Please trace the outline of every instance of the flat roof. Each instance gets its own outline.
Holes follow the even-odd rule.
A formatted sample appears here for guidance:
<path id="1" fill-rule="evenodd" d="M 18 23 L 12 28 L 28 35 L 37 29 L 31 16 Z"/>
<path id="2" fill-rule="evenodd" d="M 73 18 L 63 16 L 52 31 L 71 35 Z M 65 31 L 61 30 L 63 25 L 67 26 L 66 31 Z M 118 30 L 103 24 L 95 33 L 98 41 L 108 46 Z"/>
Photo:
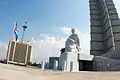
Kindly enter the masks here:
<path id="1" fill-rule="evenodd" d="M 92 61 L 94 57 L 93 55 L 81 54 L 79 54 L 79 59 L 81 60 Z"/>

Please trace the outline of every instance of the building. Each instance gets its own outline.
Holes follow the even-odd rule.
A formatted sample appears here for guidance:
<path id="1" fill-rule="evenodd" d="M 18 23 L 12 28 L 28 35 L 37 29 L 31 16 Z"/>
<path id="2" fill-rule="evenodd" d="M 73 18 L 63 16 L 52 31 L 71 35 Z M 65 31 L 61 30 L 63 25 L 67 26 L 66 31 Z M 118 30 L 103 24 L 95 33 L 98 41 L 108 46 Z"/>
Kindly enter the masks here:
<path id="1" fill-rule="evenodd" d="M 57 60 L 59 65 L 59 57 L 49 57 L 49 69 L 54 69 L 55 63 L 54 65 L 55 60 L 56 62 Z"/>
<path id="2" fill-rule="evenodd" d="M 93 66 L 93 62 L 94 56 L 93 55 L 79 54 L 78 56 L 79 70 L 80 71 L 92 71 L 94 67 Z"/>
<path id="3" fill-rule="evenodd" d="M 91 48 L 90 53 L 91 55 L 95 55 L 93 59 L 93 70 L 102 71 L 111 71 L 111 70 L 113 71 L 118 70 L 116 71 L 120 70 L 120 53 L 119 55 L 120 51 L 120 20 L 118 16 L 118 14 L 116 10 L 115 6 L 113 2 L 113 0 L 89 0 L 90 12 L 90 20 L 91 26 L 90 24 L 91 30 Z"/>
<path id="4" fill-rule="evenodd" d="M 105 56 L 107 57 L 111 57 L 112 58 L 114 57 L 109 55 L 111 55 L 120 49 L 120 20 L 118 16 L 118 14 L 116 10 L 115 6 L 113 2 L 113 0 L 89 0 L 90 10 L 90 18 L 91 26 L 90 24 L 91 30 L 91 49 L 90 53 L 91 55 L 100 56 L 106 53 L 109 53 Z"/>
<path id="5" fill-rule="evenodd" d="M 64 71 L 71 72 L 86 71 L 92 71 L 93 69 L 93 62 L 94 56 L 92 55 L 86 55 L 84 54 L 74 55 L 78 53 L 70 52 L 68 53 L 64 52 L 60 55 L 59 62 L 59 70 Z M 70 63 L 66 63 L 69 62 L 69 61 L 71 60 L 71 62 Z"/>
<path id="6" fill-rule="evenodd" d="M 30 43 L 26 42 L 22 42 L 21 44 L 21 41 L 12 41 L 12 39 L 9 43 L 8 47 L 7 56 L 7 62 L 10 63 L 21 64 L 26 65 L 29 61 L 30 63 L 31 51 L 32 45 L 31 47 Z"/>

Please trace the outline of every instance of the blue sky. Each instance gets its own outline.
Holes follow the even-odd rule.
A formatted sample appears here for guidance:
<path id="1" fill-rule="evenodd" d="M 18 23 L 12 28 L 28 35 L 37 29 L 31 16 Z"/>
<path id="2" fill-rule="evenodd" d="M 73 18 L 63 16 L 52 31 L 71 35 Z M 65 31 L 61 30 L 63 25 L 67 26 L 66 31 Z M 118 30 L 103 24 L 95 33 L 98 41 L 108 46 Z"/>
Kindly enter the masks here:
<path id="1" fill-rule="evenodd" d="M 13 27 L 13 25 L 17 20 L 18 24 L 19 31 L 21 34 L 22 29 L 22 25 L 23 25 L 25 20 L 29 21 L 28 22 L 28 28 L 25 35 L 25 40 L 30 40 L 32 36 L 33 37 L 39 36 L 41 34 L 49 34 L 63 36 L 65 35 L 60 31 L 60 27 L 71 27 L 79 29 L 81 31 L 86 32 L 88 31 L 89 23 L 89 13 L 88 4 L 88 0 L 0 0 L 0 34 L 3 34 L 1 35 L 0 36 L 0 40 L 4 42 L 8 42 L 11 38 Z"/>
<path id="2" fill-rule="evenodd" d="M 71 28 L 75 28 L 78 33 L 80 40 L 81 53 L 85 54 L 89 54 L 90 46 L 90 36 L 89 31 L 90 27 L 89 22 L 90 24 L 89 17 L 89 4 L 88 0 L 0 0 L 0 59 L 3 58 L 5 58 L 6 54 L 8 41 L 11 39 L 13 29 L 13 25 L 17 20 L 18 24 L 18 27 L 20 35 L 22 30 L 22 25 L 23 25 L 25 20 L 29 21 L 28 22 L 28 28 L 25 34 L 25 40 L 31 40 L 32 37 L 34 37 L 34 40 L 30 42 L 32 43 L 33 41 L 32 48 L 32 53 L 31 51 L 32 57 L 32 61 L 36 61 L 38 62 L 42 60 L 45 61 L 51 56 L 59 56 L 60 54 L 60 49 L 64 47 L 65 42 L 66 38 L 71 34 L 69 32 Z M 115 5 L 120 16 L 120 0 L 114 0 Z"/>

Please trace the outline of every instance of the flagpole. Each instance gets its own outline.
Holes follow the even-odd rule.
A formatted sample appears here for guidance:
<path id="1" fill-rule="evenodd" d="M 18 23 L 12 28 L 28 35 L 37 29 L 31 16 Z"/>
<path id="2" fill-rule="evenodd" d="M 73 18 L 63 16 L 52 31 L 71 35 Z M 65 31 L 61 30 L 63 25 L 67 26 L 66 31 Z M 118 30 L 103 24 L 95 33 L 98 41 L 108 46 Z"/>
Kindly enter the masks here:
<path id="1" fill-rule="evenodd" d="M 22 37 L 20 43 L 20 48 L 18 56 L 18 65 L 20 63 L 20 59 L 22 51 L 22 44 L 24 37 L 25 31 L 27 28 L 27 21 L 25 21 L 25 25 L 21 26 L 23 27 Z M 25 65 L 26 65 L 26 64 L 25 63 Z"/>

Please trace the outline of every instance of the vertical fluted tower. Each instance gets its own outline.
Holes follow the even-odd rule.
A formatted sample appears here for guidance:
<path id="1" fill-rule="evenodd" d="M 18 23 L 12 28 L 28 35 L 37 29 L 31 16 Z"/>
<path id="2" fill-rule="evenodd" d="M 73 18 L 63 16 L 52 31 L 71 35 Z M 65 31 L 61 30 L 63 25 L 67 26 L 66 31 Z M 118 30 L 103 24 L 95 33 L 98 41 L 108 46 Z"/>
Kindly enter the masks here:
<path id="1" fill-rule="evenodd" d="M 89 0 L 90 12 L 90 20 L 91 26 L 90 24 L 91 30 L 91 49 L 90 54 L 93 55 L 99 56 L 104 54 L 106 53 L 113 52 L 120 49 L 120 20 L 117 13 L 115 6 L 112 0 Z"/>

